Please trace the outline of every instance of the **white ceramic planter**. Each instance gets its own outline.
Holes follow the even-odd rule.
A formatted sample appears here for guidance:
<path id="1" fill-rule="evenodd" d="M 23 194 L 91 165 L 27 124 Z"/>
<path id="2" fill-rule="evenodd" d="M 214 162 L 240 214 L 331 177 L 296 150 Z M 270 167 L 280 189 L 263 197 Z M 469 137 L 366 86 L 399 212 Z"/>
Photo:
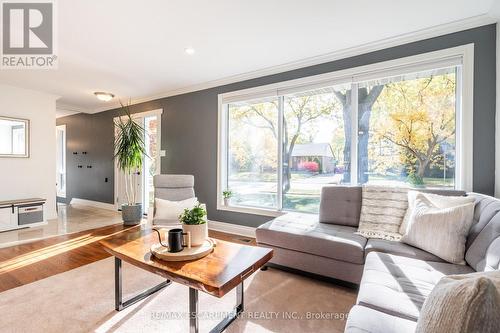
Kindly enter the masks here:
<path id="1" fill-rule="evenodd" d="M 204 242 L 208 237 L 208 223 L 204 223 L 204 224 L 193 225 L 189 225 L 183 224 L 182 227 L 183 231 L 187 233 L 189 232 L 190 234 L 191 242 L 191 246 L 199 246 L 203 244 Z"/>

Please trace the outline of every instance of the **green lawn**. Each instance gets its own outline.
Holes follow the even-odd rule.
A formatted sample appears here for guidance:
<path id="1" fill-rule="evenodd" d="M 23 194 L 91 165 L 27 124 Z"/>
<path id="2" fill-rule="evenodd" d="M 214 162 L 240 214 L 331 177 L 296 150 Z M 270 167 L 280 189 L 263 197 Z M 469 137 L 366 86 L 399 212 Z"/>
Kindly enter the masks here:
<path id="1" fill-rule="evenodd" d="M 444 178 L 431 178 L 425 177 L 423 178 L 424 186 L 422 187 L 442 187 L 446 188 L 450 187 L 454 188 L 454 179 L 452 178 L 442 179 Z M 385 181 L 404 182 L 404 178 L 403 180 L 399 177 L 394 176 L 378 175 L 370 175 L 369 178 L 370 181 L 379 182 Z"/>
<path id="2" fill-rule="evenodd" d="M 283 206 L 284 210 L 311 213 L 319 213 L 320 189 L 324 184 L 313 182 L 316 176 L 303 173 L 293 173 L 291 187 L 289 191 L 284 195 L 283 202 Z M 252 193 L 239 194 L 237 188 L 232 188 L 235 194 L 232 200 L 233 204 L 245 206 L 271 208 L 277 208 L 277 193 L 268 190 L 269 186 L 264 190 L 258 189 L 258 185 L 262 185 L 262 183 L 275 183 L 277 180 L 275 173 L 256 173 L 246 172 L 231 176 L 231 181 L 244 183 L 248 183 L 247 187 L 255 182 L 255 187 L 254 192 L 250 191 Z M 424 187 L 430 187 L 453 188 L 453 179 L 446 179 L 444 182 L 442 178 L 424 178 Z M 389 181 L 395 183 L 402 182 L 401 177 L 380 175 L 370 175 L 369 180 L 375 182 Z M 303 181 L 310 178 L 312 182 Z M 293 180 L 303 180 L 300 182 L 293 182 Z"/>
<path id="3" fill-rule="evenodd" d="M 237 174 L 231 174 L 229 178 L 230 181 L 252 181 L 273 182 L 277 182 L 277 173 L 273 172 L 266 172 L 262 173 L 254 172 L 241 172 Z M 293 180 L 305 179 L 310 178 L 316 176 L 306 173 L 293 173 L 291 178 L 293 182 Z"/>
<path id="4" fill-rule="evenodd" d="M 309 196 L 299 195 L 287 194 L 284 196 L 283 205 L 285 210 L 296 211 L 308 213 L 318 213 L 319 209 L 320 195 L 314 196 Z"/>
<path id="5" fill-rule="evenodd" d="M 283 209 L 289 211 L 296 211 L 310 213 L 319 213 L 319 195 L 285 194 L 283 202 Z M 248 194 L 241 196 L 236 195 L 232 200 L 233 204 L 244 206 L 271 208 L 277 208 L 277 195 L 274 193 L 256 193 L 254 194 Z"/>

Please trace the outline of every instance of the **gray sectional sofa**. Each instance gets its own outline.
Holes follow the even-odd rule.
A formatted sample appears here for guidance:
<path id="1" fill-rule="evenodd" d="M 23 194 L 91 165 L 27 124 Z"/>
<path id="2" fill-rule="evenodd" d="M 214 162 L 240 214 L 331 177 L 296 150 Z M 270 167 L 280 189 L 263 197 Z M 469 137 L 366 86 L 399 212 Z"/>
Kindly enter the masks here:
<path id="1" fill-rule="evenodd" d="M 359 291 L 357 303 L 350 312 L 345 332 L 414 332 L 423 302 L 443 275 L 472 273 L 478 271 L 499 270 L 500 256 L 500 200 L 476 193 L 467 193 L 476 199 L 474 221 L 467 240 L 466 249 L 466 265 L 458 265 L 447 263 L 435 255 L 400 242 L 372 239 L 368 239 L 356 234 L 361 208 L 361 186 L 327 186 L 322 189 L 319 215 L 289 213 L 275 219 L 259 227 L 256 232 L 257 243 L 261 246 L 274 248 L 274 256 L 270 263 L 349 282 L 359 284 Z M 435 193 L 445 195 L 466 195 L 460 191 L 431 191 Z"/>

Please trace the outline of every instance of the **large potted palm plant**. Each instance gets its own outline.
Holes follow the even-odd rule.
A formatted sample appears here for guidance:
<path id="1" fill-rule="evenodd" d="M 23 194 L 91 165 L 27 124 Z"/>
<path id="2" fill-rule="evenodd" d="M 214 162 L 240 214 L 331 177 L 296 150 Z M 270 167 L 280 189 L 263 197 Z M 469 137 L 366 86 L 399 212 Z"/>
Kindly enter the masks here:
<path id="1" fill-rule="evenodd" d="M 132 225 L 139 224 L 142 218 L 143 211 L 141 203 L 137 203 L 137 193 L 136 189 L 138 170 L 141 170 L 145 155 L 146 157 L 144 136 L 145 132 L 144 128 L 138 123 L 133 120 L 128 105 L 122 105 L 122 110 L 124 114 L 115 121 L 117 131 L 114 143 L 115 155 L 114 155 L 118 168 L 123 172 L 125 179 L 125 191 L 127 203 L 122 205 L 122 218 L 125 225 Z"/>

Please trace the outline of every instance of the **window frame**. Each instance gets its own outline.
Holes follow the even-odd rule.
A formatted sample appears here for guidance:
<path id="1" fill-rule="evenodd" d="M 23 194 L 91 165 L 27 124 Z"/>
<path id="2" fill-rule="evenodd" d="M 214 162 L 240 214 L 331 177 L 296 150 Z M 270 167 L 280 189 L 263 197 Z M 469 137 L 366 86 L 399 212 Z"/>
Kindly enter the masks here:
<path id="1" fill-rule="evenodd" d="M 423 71 L 443 67 L 458 66 L 457 81 L 457 87 L 456 114 L 456 146 L 455 189 L 472 191 L 473 183 L 473 110 L 474 56 L 474 43 L 460 46 L 372 64 L 291 80 L 235 91 L 218 94 L 218 138 L 217 161 L 217 209 L 220 210 L 261 215 L 275 217 L 285 213 L 282 206 L 283 152 L 283 123 L 284 95 L 296 92 L 311 90 L 316 88 L 351 83 L 353 105 L 351 109 L 351 184 L 357 184 L 358 152 L 358 108 L 357 97 L 359 83 L 370 80 Z M 229 139 L 228 134 L 228 104 L 240 101 L 246 101 L 264 97 L 277 97 L 279 101 L 278 120 L 278 209 L 272 209 L 232 205 L 226 207 L 223 202 L 222 191 L 227 188 L 228 152 Z"/>

